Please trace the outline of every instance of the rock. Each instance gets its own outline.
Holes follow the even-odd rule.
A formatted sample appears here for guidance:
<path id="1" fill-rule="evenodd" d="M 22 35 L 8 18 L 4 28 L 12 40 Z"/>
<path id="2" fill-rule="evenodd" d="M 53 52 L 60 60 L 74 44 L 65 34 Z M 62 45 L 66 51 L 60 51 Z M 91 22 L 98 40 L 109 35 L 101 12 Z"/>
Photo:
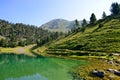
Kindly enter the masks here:
<path id="1" fill-rule="evenodd" d="M 107 61 L 108 64 L 113 64 L 114 62 L 110 60 L 111 61 Z"/>
<path id="2" fill-rule="evenodd" d="M 115 77 L 112 75 L 110 75 L 109 78 L 112 79 Z"/>
<path id="3" fill-rule="evenodd" d="M 92 70 L 92 74 L 93 74 L 101 78 L 105 77 L 104 76 L 104 72 L 100 71 L 98 71 L 94 70 L 93 72 Z"/>
<path id="4" fill-rule="evenodd" d="M 114 70 L 109 68 L 108 67 L 107 71 L 114 73 Z"/>
<path id="5" fill-rule="evenodd" d="M 120 76 L 120 72 L 118 71 L 114 71 L 114 74 L 118 75 L 119 76 Z"/>
<path id="6" fill-rule="evenodd" d="M 120 71 L 115 70 L 111 69 L 107 69 L 107 71 L 114 73 L 116 75 L 120 76 Z"/>
<path id="7" fill-rule="evenodd" d="M 119 64 L 116 64 L 116 66 L 119 66 Z"/>

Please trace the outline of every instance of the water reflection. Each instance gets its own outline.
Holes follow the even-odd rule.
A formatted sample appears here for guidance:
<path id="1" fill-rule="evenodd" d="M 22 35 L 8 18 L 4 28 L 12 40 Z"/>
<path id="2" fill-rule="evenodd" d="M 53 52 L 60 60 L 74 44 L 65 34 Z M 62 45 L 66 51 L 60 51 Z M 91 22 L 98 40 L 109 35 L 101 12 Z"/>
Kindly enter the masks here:
<path id="1" fill-rule="evenodd" d="M 48 79 L 44 77 L 37 73 L 36 74 L 29 76 L 25 76 L 18 78 L 9 78 L 5 80 L 48 80 Z"/>
<path id="2" fill-rule="evenodd" d="M 86 63 L 86 61 L 83 61 L 68 59 L 53 58 L 51 57 L 52 58 L 40 57 L 42 58 L 38 57 L 32 57 L 22 54 L 17 55 L 15 54 L 11 54 L 13 53 L 9 54 L 3 53 L 4 54 L 0 54 L 0 80 L 73 80 L 70 72 L 76 67 L 79 65 L 85 65 Z M 35 75 L 30 75 L 33 74 Z M 18 76 L 19 74 L 19 78 Z M 79 78 L 78 80 L 80 80 Z"/>

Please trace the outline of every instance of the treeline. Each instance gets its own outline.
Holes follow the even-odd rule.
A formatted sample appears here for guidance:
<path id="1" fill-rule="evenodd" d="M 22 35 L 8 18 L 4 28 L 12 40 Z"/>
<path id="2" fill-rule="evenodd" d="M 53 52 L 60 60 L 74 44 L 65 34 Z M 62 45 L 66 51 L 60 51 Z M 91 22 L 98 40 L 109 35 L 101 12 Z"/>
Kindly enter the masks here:
<path id="1" fill-rule="evenodd" d="M 84 20 L 83 18 L 82 25 L 83 26 L 80 26 L 79 21 L 77 19 L 74 21 L 74 25 L 72 29 L 70 29 L 72 30 L 68 32 L 68 35 L 72 33 L 83 32 L 85 31 L 86 27 L 95 25 L 98 24 L 100 25 L 99 26 L 100 29 L 103 25 L 104 24 L 99 24 L 100 22 L 106 18 L 109 17 L 107 18 L 113 17 L 111 18 L 115 17 L 119 17 L 120 15 L 120 3 L 119 5 L 117 2 L 113 3 L 112 2 L 110 9 L 111 15 L 107 16 L 105 12 L 103 10 L 102 19 L 97 20 L 96 16 L 93 12 L 90 17 L 90 21 L 88 23 L 85 18 Z"/>
<path id="2" fill-rule="evenodd" d="M 21 46 L 25 46 L 25 45 L 37 43 L 39 45 L 45 44 L 47 42 L 51 40 L 56 39 L 60 36 L 64 34 L 60 33 L 57 32 L 57 33 L 50 32 L 46 30 L 43 30 L 43 29 L 33 25 L 28 25 L 20 23 L 15 23 L 17 24 L 12 23 L 8 23 L 10 22 L 4 20 L 0 20 L 0 46 L 3 47 L 10 47 Z"/>

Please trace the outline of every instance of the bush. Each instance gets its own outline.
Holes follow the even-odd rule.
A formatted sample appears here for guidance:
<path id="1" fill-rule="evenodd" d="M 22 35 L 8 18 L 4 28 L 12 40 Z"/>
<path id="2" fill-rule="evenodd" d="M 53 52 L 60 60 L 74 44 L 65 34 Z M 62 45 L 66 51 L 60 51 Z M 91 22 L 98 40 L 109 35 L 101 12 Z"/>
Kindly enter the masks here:
<path id="1" fill-rule="evenodd" d="M 103 24 L 99 24 L 99 28 L 103 27 L 104 25 Z"/>

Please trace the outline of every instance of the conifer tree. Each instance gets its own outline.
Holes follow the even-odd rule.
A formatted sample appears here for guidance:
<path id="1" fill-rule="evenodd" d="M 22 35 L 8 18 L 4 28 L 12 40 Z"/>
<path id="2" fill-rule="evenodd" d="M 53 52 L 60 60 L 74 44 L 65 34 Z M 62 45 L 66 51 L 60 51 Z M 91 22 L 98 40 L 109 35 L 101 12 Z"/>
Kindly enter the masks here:
<path id="1" fill-rule="evenodd" d="M 103 12 L 102 17 L 103 19 L 107 17 L 105 16 L 107 16 L 105 12 Z"/>
<path id="2" fill-rule="evenodd" d="M 90 19 L 90 24 L 95 24 L 97 19 L 96 18 L 95 14 L 93 13 L 92 12 Z"/>
<path id="3" fill-rule="evenodd" d="M 118 3 L 116 2 L 117 3 L 112 3 L 110 11 L 111 11 L 112 15 L 116 15 L 120 13 L 120 7 Z"/>
<path id="4" fill-rule="evenodd" d="M 83 27 L 87 26 L 87 22 L 86 19 L 83 19 L 82 23 L 82 27 Z"/>

